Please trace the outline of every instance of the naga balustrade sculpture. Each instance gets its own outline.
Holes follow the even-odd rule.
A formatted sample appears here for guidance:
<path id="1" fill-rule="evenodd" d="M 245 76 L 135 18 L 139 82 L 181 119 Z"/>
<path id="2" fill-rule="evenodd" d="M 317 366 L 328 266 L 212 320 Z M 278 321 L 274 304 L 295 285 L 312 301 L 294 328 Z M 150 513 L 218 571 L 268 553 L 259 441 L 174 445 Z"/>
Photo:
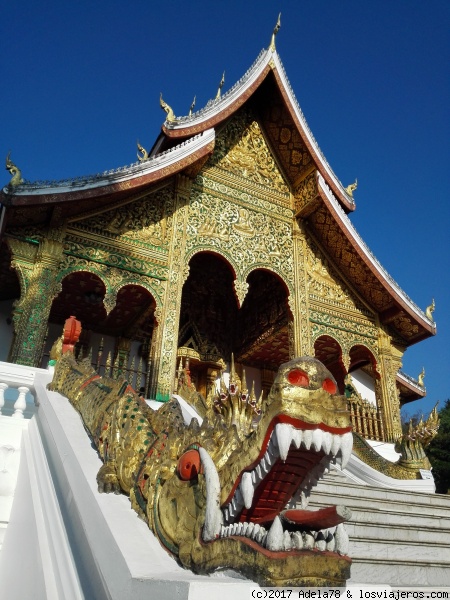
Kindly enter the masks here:
<path id="1" fill-rule="evenodd" d="M 348 539 L 343 523 L 350 518 L 350 511 L 341 505 L 314 511 L 306 510 L 307 498 L 311 489 L 333 461 L 346 465 L 352 449 L 352 433 L 345 397 L 338 395 L 336 383 L 330 372 L 315 358 L 301 357 L 281 365 L 270 392 L 260 404 L 241 386 L 233 368 L 227 387 L 223 382 L 200 426 L 197 418 L 186 424 L 178 402 L 175 398 L 153 411 L 124 380 L 99 377 L 88 361 L 77 362 L 71 350 L 59 355 L 51 388 L 66 396 L 81 415 L 104 463 L 97 476 L 99 492 L 128 493 L 132 505 L 164 547 L 181 565 L 197 573 L 208 573 L 218 569 L 232 569 L 263 585 L 342 586 L 350 575 L 351 560 L 348 556 Z"/>

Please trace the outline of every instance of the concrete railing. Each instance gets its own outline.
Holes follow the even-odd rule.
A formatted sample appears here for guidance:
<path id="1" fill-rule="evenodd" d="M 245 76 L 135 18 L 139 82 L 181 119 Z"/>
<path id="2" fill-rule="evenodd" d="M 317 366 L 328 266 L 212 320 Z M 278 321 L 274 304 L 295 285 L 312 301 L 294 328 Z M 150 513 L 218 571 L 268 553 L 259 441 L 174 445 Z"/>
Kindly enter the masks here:
<path id="1" fill-rule="evenodd" d="M 35 405 L 38 405 L 34 386 L 35 378 L 37 373 L 48 373 L 47 370 L 10 363 L 0 361 L 0 415 L 7 416 L 18 419 L 28 419 L 32 417 L 35 411 Z"/>

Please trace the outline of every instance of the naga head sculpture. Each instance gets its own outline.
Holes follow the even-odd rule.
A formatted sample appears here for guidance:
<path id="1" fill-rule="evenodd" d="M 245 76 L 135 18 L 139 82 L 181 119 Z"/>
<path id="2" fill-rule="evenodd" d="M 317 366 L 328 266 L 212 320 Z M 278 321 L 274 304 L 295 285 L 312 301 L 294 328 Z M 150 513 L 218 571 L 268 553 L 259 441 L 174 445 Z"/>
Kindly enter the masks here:
<path id="1" fill-rule="evenodd" d="M 168 431 L 164 446 L 158 448 L 159 469 L 150 459 L 139 473 L 132 497 L 137 510 L 145 509 L 149 524 L 161 542 L 186 567 L 198 573 L 206 573 L 220 568 L 233 569 L 264 585 L 298 585 L 331 586 L 342 585 L 349 576 L 348 540 L 342 523 L 350 517 L 350 511 L 341 505 L 310 512 L 305 507 L 310 490 L 335 459 L 346 464 L 352 449 L 352 434 L 345 398 L 337 394 L 336 382 L 328 370 L 316 359 L 304 357 L 288 362 L 280 367 L 269 395 L 259 408 L 232 377 L 226 393 L 224 388 L 200 427 L 195 420 L 187 429 L 179 428 L 176 435 Z"/>
<path id="2" fill-rule="evenodd" d="M 51 388 L 66 395 L 81 415 L 104 462 L 97 477 L 100 492 L 129 493 L 133 507 L 145 520 L 162 545 L 185 567 L 197 573 L 207 573 L 220 569 L 234 570 L 262 585 L 341 586 L 349 576 L 348 538 L 343 523 L 350 518 L 350 511 L 341 505 L 315 510 L 306 510 L 309 492 L 334 460 L 345 466 L 352 449 L 352 434 L 345 396 L 338 395 L 336 382 L 330 372 L 316 359 L 303 356 L 280 366 L 269 395 L 260 404 L 238 379 L 232 367 L 228 386 L 223 382 L 215 398 L 211 398 L 201 426 L 196 418 L 186 424 L 178 401 L 173 399 L 154 412 L 132 389 L 126 381 L 101 378 L 86 361 L 77 362 L 69 350 L 57 362 Z"/>

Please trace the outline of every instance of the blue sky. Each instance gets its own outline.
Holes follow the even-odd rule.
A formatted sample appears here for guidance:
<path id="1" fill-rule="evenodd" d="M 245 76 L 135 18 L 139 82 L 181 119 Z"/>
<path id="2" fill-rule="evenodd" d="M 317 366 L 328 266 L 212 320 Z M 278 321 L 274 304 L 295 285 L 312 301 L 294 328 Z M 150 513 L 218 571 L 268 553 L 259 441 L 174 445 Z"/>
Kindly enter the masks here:
<path id="1" fill-rule="evenodd" d="M 279 10 L 283 21 L 276 45 L 302 110 L 322 150 L 339 179 L 346 185 L 358 178 L 357 209 L 350 218 L 374 254 L 404 290 L 423 310 L 435 297 L 438 335 L 407 350 L 402 370 L 415 377 L 425 366 L 428 399 L 410 404 L 408 412 L 429 411 L 438 399 L 442 403 L 449 397 L 450 331 L 449 241 L 450 211 L 449 189 L 450 89 L 450 3 L 443 0 L 380 0 L 368 3 L 360 0 L 270 1 L 185 2 L 113 1 L 21 1 L 3 11 L 0 26 L 1 78 L 0 153 L 10 154 L 27 180 L 57 179 L 95 173 L 135 162 L 137 138 L 147 148 L 151 147 L 165 117 L 159 106 L 160 91 L 178 116 L 186 114 L 195 94 L 198 110 L 213 96 L 225 69 L 224 92 L 242 76 L 263 47 L 267 47 Z M 10 178 L 5 170 L 1 184 Z"/>

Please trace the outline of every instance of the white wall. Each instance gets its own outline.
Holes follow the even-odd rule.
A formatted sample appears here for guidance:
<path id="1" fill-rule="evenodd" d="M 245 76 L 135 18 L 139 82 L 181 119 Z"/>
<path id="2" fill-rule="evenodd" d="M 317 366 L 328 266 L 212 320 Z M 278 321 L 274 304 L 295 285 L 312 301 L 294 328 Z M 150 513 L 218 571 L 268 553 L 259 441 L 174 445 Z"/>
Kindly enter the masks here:
<path id="1" fill-rule="evenodd" d="M 362 370 L 358 369 L 351 372 L 351 376 L 355 387 L 363 399 L 367 400 L 376 407 L 375 384 L 373 378 Z"/>

